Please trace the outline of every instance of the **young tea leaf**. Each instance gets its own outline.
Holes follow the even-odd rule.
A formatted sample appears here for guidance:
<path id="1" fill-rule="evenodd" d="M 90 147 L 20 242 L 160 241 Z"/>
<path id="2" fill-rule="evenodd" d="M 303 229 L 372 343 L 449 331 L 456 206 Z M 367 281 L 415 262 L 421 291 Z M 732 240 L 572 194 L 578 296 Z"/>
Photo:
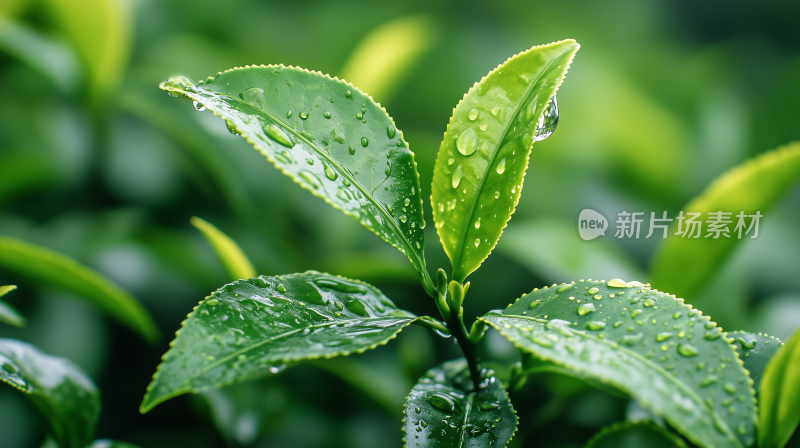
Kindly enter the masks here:
<path id="1" fill-rule="evenodd" d="M 146 310 L 135 298 L 103 276 L 63 254 L 13 238 L 0 236 L 0 267 L 66 290 L 84 298 L 122 323 L 139 333 L 151 342 L 159 338 L 159 331 L 151 317 Z"/>
<path id="2" fill-rule="evenodd" d="M 579 45 L 572 39 L 534 47 L 507 60 L 474 85 L 455 108 L 446 132 L 435 164 L 432 188 L 433 217 L 439 236 L 453 266 L 453 280 L 461 282 L 482 263 L 495 246 L 518 202 L 533 143 L 537 135 L 538 123 L 564 79 Z"/>
<path id="3" fill-rule="evenodd" d="M 650 422 L 621 422 L 602 429 L 594 436 L 590 440 L 584 448 L 686 448 L 686 444 L 680 438 L 675 435 L 670 433 L 665 429 Z"/>
<path id="4" fill-rule="evenodd" d="M 466 447 L 476 448 L 502 447 L 506 446 L 515 433 L 518 420 L 514 409 L 500 381 L 494 375 L 493 371 L 484 369 L 482 373 L 481 389 L 476 392 L 469 371 L 466 360 L 462 359 L 446 362 L 428 371 L 413 388 L 404 405 L 404 439 L 406 447 L 435 448 Z"/>
<path id="5" fill-rule="evenodd" d="M 480 318 L 498 330 L 514 344 L 540 358 L 563 366 L 575 376 L 601 381 L 633 397 L 646 408 L 663 417 L 675 428 L 695 444 L 710 448 L 739 448 L 748 446 L 754 441 L 755 401 L 751 381 L 728 337 L 708 318 L 673 296 L 653 290 L 637 282 L 629 283 L 616 279 L 608 282 L 586 281 L 539 289 L 523 296 L 504 310 L 493 311 Z"/>
<path id="6" fill-rule="evenodd" d="M 255 269 L 250 261 L 242 250 L 235 241 L 226 235 L 213 225 L 198 217 L 191 217 L 191 224 L 201 231 L 208 242 L 210 244 L 232 280 L 253 278 L 257 275 Z"/>
<path id="7" fill-rule="evenodd" d="M 0 339 L 0 381 L 5 382 L 25 393 L 31 401 L 47 419 L 51 435 L 57 441 L 59 448 L 83 448 L 92 440 L 95 426 L 100 410 L 100 399 L 99 392 L 91 379 L 76 366 L 68 360 L 43 354 L 30 344 L 10 339 Z"/>
<path id="8" fill-rule="evenodd" d="M 764 153 L 736 167 L 719 177 L 702 193 L 684 208 L 684 212 L 702 213 L 696 220 L 705 221 L 709 219 L 708 213 L 725 212 L 731 222 L 728 226 L 730 238 L 722 236 L 718 238 L 706 237 L 709 233 L 707 228 L 703 227 L 699 235 L 695 232 L 687 236 L 676 236 L 677 220 L 671 228 L 672 235 L 661 244 L 652 261 L 652 284 L 685 297 L 694 296 L 720 268 L 739 242 L 755 237 L 755 227 L 747 232 L 754 218 L 745 217 L 740 239 L 736 227 L 739 223 L 737 216 L 742 212 L 749 217 L 758 212 L 762 215 L 800 179 L 800 143 L 795 142 Z M 685 224 L 683 230 L 688 230 Z"/>
<path id="9" fill-rule="evenodd" d="M 229 130 L 244 137 L 273 164 L 301 186 L 353 218 L 406 255 L 423 277 L 426 290 L 432 290 L 432 283 L 425 267 L 424 254 L 424 221 L 418 174 L 413 154 L 389 115 L 368 96 L 350 84 L 317 72 L 280 66 L 252 66 L 228 70 L 197 84 L 183 77 L 173 78 L 161 84 L 161 88 L 174 95 L 184 95 L 226 120 Z"/>
<path id="10" fill-rule="evenodd" d="M 278 373 L 290 362 L 360 353 L 384 344 L 394 337 L 405 327 L 416 320 L 416 316 L 399 309 L 377 289 L 363 282 L 317 272 L 272 277 L 264 276 L 233 282 L 214 292 L 197 306 L 186 319 L 149 385 L 140 410 L 146 412 L 165 400 L 184 393 L 201 391 L 234 383 L 265 372 Z"/>
<path id="11" fill-rule="evenodd" d="M 754 383 L 753 386 L 757 393 L 760 389 L 760 385 L 763 374 L 770 360 L 777 354 L 779 350 L 784 344 L 777 338 L 760 333 L 757 334 L 737 331 L 728 334 L 728 336 L 734 339 L 734 344 L 740 350 L 740 356 Z"/>
<path id="12" fill-rule="evenodd" d="M 758 442 L 759 448 L 781 448 L 785 446 L 796 430 L 800 421 L 800 366 L 800 331 L 797 331 L 769 363 L 763 375 L 759 397 L 760 398 Z"/>

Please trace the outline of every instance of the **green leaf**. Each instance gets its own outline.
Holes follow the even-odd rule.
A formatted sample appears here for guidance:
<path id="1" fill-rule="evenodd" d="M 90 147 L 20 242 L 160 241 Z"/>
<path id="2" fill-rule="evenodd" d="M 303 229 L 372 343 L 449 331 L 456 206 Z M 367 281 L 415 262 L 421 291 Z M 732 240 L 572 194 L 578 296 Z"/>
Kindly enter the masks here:
<path id="1" fill-rule="evenodd" d="M 7 383 L 25 393 L 32 402 L 47 419 L 52 437 L 57 441 L 60 448 L 84 448 L 92 439 L 94 429 L 100 410 L 100 397 L 99 392 L 91 379 L 69 360 L 44 354 L 31 345 L 11 339 L 0 339 L 0 380 Z"/>
<path id="2" fill-rule="evenodd" d="M 754 383 L 753 386 L 757 393 L 760 389 L 760 385 L 763 374 L 769 362 L 778 352 L 784 345 L 779 339 L 762 333 L 757 334 L 737 331 L 727 334 L 734 339 L 734 343 L 740 351 L 740 356 Z"/>
<path id="3" fill-rule="evenodd" d="M 250 261 L 237 243 L 218 229 L 217 227 L 198 217 L 191 217 L 191 224 L 201 231 L 214 250 L 232 280 L 253 278 L 257 275 L 255 269 Z"/>
<path id="4" fill-rule="evenodd" d="M 428 371 L 412 389 L 404 406 L 404 441 L 406 447 L 437 448 L 464 447 L 501 447 L 506 446 L 515 433 L 518 420 L 514 409 L 504 388 L 491 370 L 483 369 L 481 388 L 476 394 L 466 361 L 464 358 L 444 363 Z"/>
<path id="5" fill-rule="evenodd" d="M 755 401 L 750 379 L 729 339 L 709 318 L 671 295 L 656 291 L 640 283 L 615 279 L 608 282 L 586 281 L 533 290 L 505 309 L 491 312 L 479 318 L 498 330 L 519 348 L 572 371 L 575 376 L 601 381 L 633 397 L 646 408 L 663 417 L 692 442 L 704 447 L 746 447 L 754 441 Z"/>
<path id="6" fill-rule="evenodd" d="M 461 282 L 482 263 L 495 246 L 518 202 L 533 143 L 538 121 L 561 84 L 579 46 L 573 39 L 534 47 L 507 60 L 473 86 L 455 108 L 439 151 L 435 165 L 432 187 L 433 218 L 440 238 L 453 266 L 453 280 Z"/>
<path id="7" fill-rule="evenodd" d="M 758 441 L 759 448 L 781 448 L 785 446 L 800 423 L 800 368 L 800 331 L 797 331 L 786 343 L 784 347 L 777 353 L 769 364 L 763 376 L 759 395 L 760 401 Z"/>
<path id="8" fill-rule="evenodd" d="M 686 444 L 678 437 L 664 429 L 650 422 L 621 422 L 602 429 L 590 439 L 585 448 L 640 448 L 644 447 L 651 448 L 686 448 Z"/>
<path id="9" fill-rule="evenodd" d="M 144 336 L 148 341 L 152 342 L 160 338 L 158 329 L 148 313 L 135 298 L 103 276 L 63 254 L 13 238 L 0 236 L 0 267 L 71 292 L 87 300 L 119 321 Z"/>
<path id="10" fill-rule="evenodd" d="M 704 225 L 701 238 L 685 238 L 674 235 L 677 230 L 677 221 L 673 222 L 670 238 L 665 239 L 655 254 L 651 264 L 652 284 L 685 297 L 696 295 L 714 274 L 719 270 L 740 241 L 735 230 L 738 220 L 735 216 L 742 212 L 749 216 L 759 212 L 763 215 L 775 203 L 800 179 L 800 143 L 795 142 L 764 153 L 732 169 L 715 180 L 707 189 L 684 208 L 684 212 L 703 213 L 697 220 L 707 220 L 707 213 L 721 211 L 731 213 L 730 238 L 705 238 L 707 230 Z M 742 240 L 753 237 L 754 229 L 748 236 L 742 230 Z M 745 224 L 750 225 L 749 217 Z"/>
<path id="11" fill-rule="evenodd" d="M 0 301 L 0 322 L 4 322 L 19 327 L 23 327 L 25 324 L 25 320 L 14 308 L 2 301 Z M 0 286 L 0 297 L 17 288 L 15 285 L 8 285 L 6 286 Z"/>
<path id="12" fill-rule="evenodd" d="M 375 98 L 385 102 L 392 97 L 399 84 L 415 66 L 423 53 L 434 44 L 436 27 L 431 18 L 423 15 L 398 18 L 382 25 L 370 32 L 353 51 L 341 71 L 341 76 L 369 93 Z"/>
<path id="13" fill-rule="evenodd" d="M 432 290 L 432 283 L 425 267 L 424 254 L 423 209 L 414 155 L 386 112 L 368 96 L 350 84 L 317 72 L 280 66 L 251 66 L 229 70 L 197 84 L 183 77 L 177 77 L 161 84 L 161 88 L 175 95 L 183 94 L 225 119 L 232 132 L 242 135 L 275 166 L 301 186 L 353 218 L 406 255 L 423 277 L 426 290 Z"/>
<path id="14" fill-rule="evenodd" d="M 233 282 L 216 291 L 198 305 L 186 319 L 149 385 L 140 410 L 144 413 L 165 400 L 187 392 L 197 392 L 234 383 L 267 372 L 278 373 L 288 363 L 364 352 L 386 343 L 417 318 L 408 312 L 400 310 L 377 289 L 363 282 L 317 272 L 310 271 L 305 273 L 271 277 L 265 276 Z"/>

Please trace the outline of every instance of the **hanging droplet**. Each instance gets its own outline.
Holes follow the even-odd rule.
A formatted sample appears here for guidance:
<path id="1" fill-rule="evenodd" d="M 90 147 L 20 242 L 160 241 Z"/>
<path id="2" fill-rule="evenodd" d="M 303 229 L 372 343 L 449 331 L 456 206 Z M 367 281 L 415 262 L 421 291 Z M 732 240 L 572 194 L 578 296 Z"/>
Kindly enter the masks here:
<path id="1" fill-rule="evenodd" d="M 334 170 L 331 167 L 331 166 L 323 161 L 324 171 L 325 176 L 330 180 L 336 180 L 338 177 L 338 173 Z"/>
<path id="2" fill-rule="evenodd" d="M 201 112 L 206 110 L 206 107 L 198 102 L 199 101 L 194 100 L 193 103 L 193 105 L 196 110 Z"/>
<path id="3" fill-rule="evenodd" d="M 461 154 L 465 156 L 469 156 L 475 152 L 477 140 L 477 135 L 473 128 L 470 127 L 465 130 L 461 132 L 457 139 L 456 144 L 458 150 Z"/>
<path id="4" fill-rule="evenodd" d="M 361 144 L 363 147 L 367 147 L 369 143 L 369 141 L 366 137 L 362 137 L 361 140 Z"/>
<path id="5" fill-rule="evenodd" d="M 395 137 L 396 133 L 396 129 L 395 127 L 390 125 L 390 126 L 387 127 L 387 137 L 391 139 Z"/>
<path id="6" fill-rule="evenodd" d="M 245 101 L 259 108 L 263 108 L 264 91 L 260 88 L 255 87 L 244 90 L 240 93 L 240 97 Z"/>
<path id="7" fill-rule="evenodd" d="M 542 116 L 540 117 L 536 127 L 534 141 L 541 141 L 549 137 L 555 130 L 559 121 L 559 114 L 556 96 L 554 95 L 550 100 L 547 105 Z"/>
<path id="8" fill-rule="evenodd" d="M 226 125 L 227 129 L 231 134 L 239 136 L 240 134 L 238 130 L 235 125 L 231 122 L 226 120 Z"/>
<path id="9" fill-rule="evenodd" d="M 463 172 L 462 167 L 463 166 L 459 165 L 453 174 L 452 179 L 452 186 L 454 189 L 457 188 L 460 183 L 460 182 L 464 176 Z"/>
<path id="10" fill-rule="evenodd" d="M 268 137 L 280 144 L 287 147 L 293 147 L 292 142 L 286 133 L 275 124 L 270 124 L 263 128 Z"/>
<path id="11" fill-rule="evenodd" d="M 496 172 L 499 174 L 503 174 L 505 170 L 505 166 L 506 160 L 504 157 L 498 164 L 496 168 Z"/>
<path id="12" fill-rule="evenodd" d="M 479 115 L 479 111 L 476 109 L 471 109 L 468 115 L 469 119 L 472 121 L 476 120 L 477 119 Z"/>

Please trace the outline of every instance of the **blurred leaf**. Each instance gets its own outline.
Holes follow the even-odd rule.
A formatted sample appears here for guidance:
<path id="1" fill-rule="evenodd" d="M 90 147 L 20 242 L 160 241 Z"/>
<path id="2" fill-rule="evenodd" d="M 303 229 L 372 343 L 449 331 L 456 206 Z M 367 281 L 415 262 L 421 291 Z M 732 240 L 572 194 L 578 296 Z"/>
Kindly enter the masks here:
<path id="1" fill-rule="evenodd" d="M 608 240 L 599 239 L 589 242 L 581 240 L 575 230 L 575 225 L 564 221 L 545 218 L 518 222 L 504 230 L 504 237 L 498 245 L 498 251 L 515 260 L 539 276 L 548 283 L 558 283 L 571 278 L 607 279 L 616 277 L 631 278 L 642 278 L 643 274 L 632 257 L 618 246 Z"/>
<path id="2" fill-rule="evenodd" d="M 102 440 L 96 440 L 89 446 L 86 448 L 140 448 L 136 445 L 124 442 L 115 441 L 104 439 Z"/>
<path id="3" fill-rule="evenodd" d="M 274 277 L 262 276 L 248 280 L 236 281 L 213 293 L 196 307 L 187 317 L 149 385 L 140 410 L 144 413 L 163 401 L 188 392 L 197 392 L 234 383 L 268 371 L 276 373 L 292 362 L 360 353 L 386 343 L 417 318 L 413 315 L 396 308 L 394 304 L 375 288 L 365 283 L 327 274 L 310 271 L 306 273 Z"/>
<path id="4" fill-rule="evenodd" d="M 213 225 L 198 217 L 191 217 L 191 224 L 201 231 L 215 252 L 228 273 L 231 280 L 248 279 L 257 276 L 255 268 L 239 246 L 230 238 Z"/>
<path id="5" fill-rule="evenodd" d="M 413 388 L 404 405 L 404 439 L 406 447 L 437 448 L 445 448 L 465 446 L 474 448 L 495 446 L 500 447 L 506 446 L 515 433 L 518 420 L 511 402 L 500 381 L 494 375 L 494 371 L 482 371 L 482 388 L 476 394 L 466 361 L 464 358 L 444 363 L 428 371 Z"/>
<path id="6" fill-rule="evenodd" d="M 622 422 L 604 428 L 589 440 L 584 448 L 639 448 L 643 447 L 652 448 L 686 448 L 686 444 L 678 437 L 670 433 L 665 429 L 649 422 Z"/>
<path id="7" fill-rule="evenodd" d="M 382 25 L 372 31 L 358 44 L 340 72 L 340 77 L 355 85 L 383 103 L 390 101 L 398 86 L 417 64 L 422 54 L 432 47 L 435 42 L 436 25 L 430 17 L 423 15 L 398 18 Z"/>
<path id="8" fill-rule="evenodd" d="M 184 77 L 171 78 L 160 87 L 174 95 L 184 94 L 225 119 L 232 132 L 241 134 L 283 172 L 303 187 L 353 218 L 406 255 L 423 277 L 427 289 L 432 289 L 432 283 L 425 267 L 422 203 L 414 156 L 386 112 L 355 87 L 317 72 L 282 66 L 256 66 L 229 70 L 196 85 Z"/>
<path id="9" fill-rule="evenodd" d="M 699 196 L 684 207 L 684 212 L 702 212 L 701 219 L 705 219 L 708 212 L 731 212 L 732 225 L 737 223 L 736 215 L 741 211 L 750 216 L 759 211 L 762 215 L 776 202 L 800 179 L 800 143 L 790 143 L 749 160 L 720 176 Z M 675 221 L 670 231 L 672 235 L 661 244 L 652 260 L 652 284 L 685 297 L 692 297 L 698 293 L 713 275 L 723 266 L 725 261 L 740 241 L 736 232 L 731 228 L 731 238 L 680 238 L 674 235 L 677 223 Z M 752 230 L 748 236 L 754 236 Z M 742 231 L 743 238 L 748 238 Z"/>
<path id="10" fill-rule="evenodd" d="M 46 4 L 54 20 L 64 33 L 83 62 L 88 75 L 87 84 L 93 100 L 96 103 L 116 88 L 122 77 L 130 50 L 132 33 L 132 16 L 128 0 L 84 0 L 77 3 L 70 0 L 46 0 Z"/>
<path id="11" fill-rule="evenodd" d="M 30 344 L 10 339 L 0 339 L 0 380 L 7 383 L 25 393 L 32 402 L 47 419 L 51 434 L 58 443 L 60 448 L 84 448 L 92 439 L 96 422 L 100 411 L 100 397 L 99 392 L 91 379 L 69 360 L 43 354 Z"/>
<path id="12" fill-rule="evenodd" d="M 6 151 L 0 155 L 0 164 L 2 175 L 0 175 L 0 204 L 17 194 L 32 189 L 46 187 L 51 185 L 58 179 L 59 175 L 52 157 L 32 151 Z"/>
<path id="13" fill-rule="evenodd" d="M 749 379 L 731 343 L 714 323 L 679 299 L 634 282 L 629 284 L 615 278 L 607 284 L 599 281 L 564 284 L 558 287 L 535 289 L 504 310 L 497 310 L 480 317 L 521 349 L 573 371 L 574 375 L 599 380 L 628 394 L 658 415 L 662 415 L 671 425 L 694 443 L 704 447 L 747 447 L 754 441 L 755 401 Z M 735 396 L 744 397 L 744 401 L 734 404 L 735 413 L 728 412 L 731 405 L 724 400 Z"/>
<path id="14" fill-rule="evenodd" d="M 63 254 L 9 237 L 0 236 L 0 267 L 71 292 L 87 300 L 119 321 L 143 336 L 152 343 L 159 338 L 159 331 L 149 314 L 134 297 L 98 273 Z"/>
<path id="15" fill-rule="evenodd" d="M 31 0 L 4 0 L 0 5 L 0 16 L 12 17 L 20 15 L 31 4 Z"/>
<path id="16" fill-rule="evenodd" d="M 727 334 L 734 339 L 734 344 L 739 346 L 740 350 L 739 358 L 743 360 L 745 369 L 747 369 L 753 382 L 753 389 L 759 393 L 762 376 L 770 361 L 784 344 L 777 338 L 761 333 L 757 334 L 737 331 Z"/>
<path id="17" fill-rule="evenodd" d="M 56 40 L 52 39 L 9 19 L 4 17 L 0 13 L 0 49 L 22 61 L 41 72 L 63 91 L 69 93 L 74 92 L 81 77 L 81 70 L 77 59 L 71 48 Z"/>
<path id="18" fill-rule="evenodd" d="M 785 446 L 800 423 L 800 368 L 800 330 L 788 340 L 782 350 L 777 353 L 769 363 L 762 379 L 762 385 L 759 396 L 760 400 L 758 443 L 759 448 L 781 448 Z"/>
<path id="19" fill-rule="evenodd" d="M 362 392 L 394 416 L 399 402 L 407 389 L 404 381 L 400 378 L 401 372 L 393 370 L 394 375 L 389 375 L 375 369 L 368 364 L 355 359 L 345 358 L 337 358 L 321 361 L 314 361 L 313 365 L 323 370 L 330 372 L 356 389 Z"/>
<path id="20" fill-rule="evenodd" d="M 473 86 L 455 108 L 436 159 L 432 187 L 433 216 L 442 244 L 453 265 L 453 280 L 461 282 L 483 262 L 495 246 L 519 200 L 523 181 L 540 118 L 549 107 L 550 98 L 554 97 L 565 76 L 579 45 L 572 39 L 534 47 L 509 59 Z"/>
<path id="21" fill-rule="evenodd" d="M 4 322 L 19 327 L 23 327 L 25 324 L 25 320 L 14 308 L 2 301 L 0 301 L 0 322 Z M 17 288 L 15 285 L 8 285 L 6 286 L 0 286 L 0 297 Z"/>

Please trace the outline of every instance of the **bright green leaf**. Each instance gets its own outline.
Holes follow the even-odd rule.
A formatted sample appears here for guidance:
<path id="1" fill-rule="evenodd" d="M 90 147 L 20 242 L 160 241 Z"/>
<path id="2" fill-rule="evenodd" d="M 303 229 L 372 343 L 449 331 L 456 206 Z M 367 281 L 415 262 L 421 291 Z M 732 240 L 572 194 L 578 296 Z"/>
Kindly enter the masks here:
<path id="1" fill-rule="evenodd" d="M 466 361 L 462 359 L 446 362 L 428 371 L 413 388 L 404 405 L 404 439 L 406 447 L 437 448 L 464 447 L 478 448 L 483 447 L 501 447 L 506 446 L 515 433 L 518 420 L 514 409 L 504 388 L 491 370 L 483 370 L 481 388 L 476 394 Z"/>
<path id="2" fill-rule="evenodd" d="M 753 386 L 757 393 L 760 389 L 760 385 L 762 377 L 767 366 L 770 361 L 784 345 L 779 339 L 762 333 L 757 334 L 737 331 L 728 334 L 734 341 L 740 352 L 740 356 L 754 383 Z"/>
<path id="3" fill-rule="evenodd" d="M 425 290 L 432 290 L 432 283 L 425 267 L 424 254 L 424 221 L 419 179 L 413 154 L 385 110 L 351 84 L 319 73 L 282 65 L 238 68 L 226 71 L 197 84 L 183 77 L 172 78 L 160 87 L 174 95 L 183 94 L 225 119 L 232 132 L 242 135 L 283 172 L 304 188 L 353 218 L 406 255 L 424 278 Z"/>
<path id="4" fill-rule="evenodd" d="M 187 392 L 197 392 L 234 383 L 267 372 L 278 373 L 288 363 L 364 352 L 384 344 L 394 337 L 405 327 L 416 320 L 416 316 L 396 308 L 392 302 L 375 288 L 365 283 L 313 271 L 305 273 L 271 277 L 265 276 L 233 282 L 216 291 L 198 305 L 183 323 L 151 382 L 140 409 L 144 413 L 165 400 Z"/>
<path id="5" fill-rule="evenodd" d="M 100 399 L 99 392 L 91 379 L 76 366 L 68 360 L 43 354 L 30 344 L 10 339 L 0 339 L 0 381 L 5 382 L 25 393 L 32 402 L 47 419 L 52 437 L 58 442 L 60 448 L 84 448 L 92 439 L 94 429 L 100 410 Z"/>
<path id="6" fill-rule="evenodd" d="M 800 330 L 787 341 L 785 345 L 770 362 L 762 378 L 761 387 L 759 396 L 760 400 L 758 442 L 759 448 L 781 448 L 785 446 L 800 423 L 800 365 Z"/>
<path id="7" fill-rule="evenodd" d="M 710 319 L 671 295 L 656 291 L 637 282 L 628 283 L 615 279 L 608 282 L 585 281 L 535 290 L 521 298 L 504 310 L 493 311 L 479 318 L 495 328 L 521 349 L 566 368 L 575 376 L 601 381 L 633 397 L 646 408 L 663 417 L 688 439 L 703 447 L 747 447 L 754 441 L 755 401 L 750 379 L 729 339 Z"/>
<path id="8" fill-rule="evenodd" d="M 621 422 L 602 429 L 590 439 L 585 448 L 686 448 L 686 444 L 678 437 L 670 433 L 665 429 L 649 422 Z"/>
<path id="9" fill-rule="evenodd" d="M 25 324 L 25 320 L 14 308 L 2 301 L 0 301 L 0 322 L 4 322 L 19 327 L 23 327 Z M 15 285 L 8 285 L 6 286 L 0 286 L 0 297 L 17 288 Z"/>
<path id="10" fill-rule="evenodd" d="M 149 314 L 134 297 L 101 275 L 67 256 L 43 247 L 33 245 L 13 238 L 0 236 L 0 267 L 57 287 L 62 288 L 85 299 L 143 336 L 149 341 L 155 341 L 159 336 L 159 331 Z"/>
<path id="11" fill-rule="evenodd" d="M 132 16 L 129 2 L 114 0 L 83 0 L 77 3 L 70 0 L 47 0 L 48 11 L 57 24 L 62 30 L 83 62 L 88 76 L 88 85 L 93 101 L 97 101 L 117 87 L 127 62 L 131 45 L 132 29 Z"/>
<path id="12" fill-rule="evenodd" d="M 432 188 L 432 201 L 434 221 L 442 243 L 453 265 L 453 280 L 461 282 L 480 265 L 493 249 L 518 203 L 538 123 L 561 84 L 579 46 L 573 39 L 534 47 L 507 60 L 473 86 L 456 107 L 447 129 L 435 164 Z"/>
<path id="13" fill-rule="evenodd" d="M 414 67 L 422 54 L 434 44 L 435 25 L 430 17 L 421 15 L 398 18 L 382 25 L 371 32 L 358 44 L 341 71 L 341 77 L 348 80 L 381 101 L 386 102 L 391 98 L 402 80 Z"/>
<path id="14" fill-rule="evenodd" d="M 707 214 L 721 211 L 730 213 L 730 237 L 706 238 L 707 229 L 704 225 L 699 239 L 673 235 L 677 230 L 677 220 L 670 229 L 672 235 L 661 244 L 652 261 L 652 284 L 685 297 L 696 295 L 713 275 L 719 270 L 739 242 L 754 237 L 755 228 L 745 235 L 746 227 L 742 232 L 741 241 L 735 228 L 739 221 L 736 216 L 742 211 L 746 215 L 755 215 L 758 211 L 762 215 L 790 189 L 800 178 L 800 143 L 795 142 L 760 155 L 732 169 L 715 180 L 707 189 L 684 208 L 684 212 L 701 213 L 697 220 L 705 221 L 709 218 Z M 745 225 L 750 226 L 752 218 L 746 218 Z"/>
<path id="15" fill-rule="evenodd" d="M 254 278 L 257 275 L 255 269 L 250 261 L 237 243 L 218 229 L 217 227 L 198 217 L 191 217 L 191 224 L 201 231 L 214 250 L 216 254 L 228 273 L 231 280 Z"/>

